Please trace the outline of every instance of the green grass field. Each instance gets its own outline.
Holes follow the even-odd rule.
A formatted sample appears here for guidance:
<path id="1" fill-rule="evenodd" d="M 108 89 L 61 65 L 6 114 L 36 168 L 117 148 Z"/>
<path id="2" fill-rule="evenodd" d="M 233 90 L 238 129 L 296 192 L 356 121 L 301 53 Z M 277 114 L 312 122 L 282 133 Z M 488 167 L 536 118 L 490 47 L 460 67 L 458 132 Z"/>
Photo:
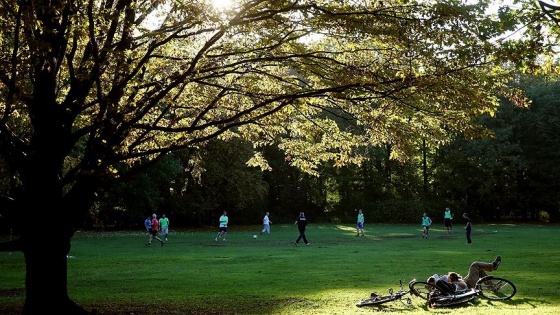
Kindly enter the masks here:
<path id="1" fill-rule="evenodd" d="M 462 227 L 457 226 L 454 234 L 448 235 L 441 226 L 432 226 L 429 239 L 422 239 L 419 225 L 387 225 L 365 224 L 366 238 L 356 238 L 353 225 L 309 225 L 307 235 L 311 245 L 295 247 L 292 243 L 297 236 L 297 228 L 287 225 L 272 225 L 272 234 L 252 238 L 259 233 L 261 226 L 243 227 L 230 226 L 227 241 L 214 242 L 217 229 L 171 231 L 168 243 L 162 247 L 157 243 L 145 248 L 146 234 L 141 232 L 109 232 L 105 233 L 77 232 L 68 262 L 69 272 L 68 282 L 70 296 L 81 305 L 100 314 L 370 314 L 378 313 L 436 314 L 558 314 L 560 310 L 560 227 L 551 225 L 476 225 L 473 230 L 473 245 L 467 245 Z M 358 308 L 354 304 L 372 292 L 385 293 L 391 288 L 398 289 L 399 279 L 406 283 L 415 278 L 424 280 L 433 273 L 444 273 L 453 270 L 465 275 L 472 260 L 492 261 L 497 254 L 503 257 L 502 265 L 492 274 L 512 280 L 517 285 L 517 294 L 511 300 L 494 302 L 479 298 L 465 306 L 437 309 L 428 308 L 423 300 L 413 297 L 412 306 L 397 300 L 377 307 Z M 24 299 L 24 262 L 22 253 L 0 253 L 0 315 L 18 312 Z"/>

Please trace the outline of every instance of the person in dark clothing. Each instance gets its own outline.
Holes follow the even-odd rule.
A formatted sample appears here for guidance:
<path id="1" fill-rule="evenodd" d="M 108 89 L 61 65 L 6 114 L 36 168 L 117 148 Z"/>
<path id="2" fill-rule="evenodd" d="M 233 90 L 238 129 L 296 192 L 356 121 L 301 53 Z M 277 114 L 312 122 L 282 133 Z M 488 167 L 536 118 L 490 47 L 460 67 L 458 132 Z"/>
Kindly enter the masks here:
<path id="1" fill-rule="evenodd" d="M 299 231 L 299 236 L 294 243 L 297 247 L 300 240 L 304 239 L 303 240 L 306 245 L 310 245 L 310 244 L 307 240 L 305 235 L 305 231 L 307 223 L 304 212 L 300 212 L 299 216 L 296 220 L 294 224 L 294 227 L 296 224 Z"/>
<path id="2" fill-rule="evenodd" d="M 467 242 L 467 244 L 471 244 L 472 243 L 471 236 L 471 232 L 472 228 L 470 219 L 469 218 L 467 213 L 465 213 L 464 212 L 463 217 L 465 221 L 465 227 Z"/>

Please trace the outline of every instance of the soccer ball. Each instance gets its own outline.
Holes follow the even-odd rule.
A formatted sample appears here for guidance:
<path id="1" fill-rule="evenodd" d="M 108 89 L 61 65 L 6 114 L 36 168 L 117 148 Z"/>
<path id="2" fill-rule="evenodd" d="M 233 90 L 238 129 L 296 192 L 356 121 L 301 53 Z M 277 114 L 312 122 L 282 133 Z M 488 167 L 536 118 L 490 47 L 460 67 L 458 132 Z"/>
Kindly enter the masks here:
<path id="1" fill-rule="evenodd" d="M 256 239 L 257 237 L 257 235 L 254 235 L 253 238 Z"/>

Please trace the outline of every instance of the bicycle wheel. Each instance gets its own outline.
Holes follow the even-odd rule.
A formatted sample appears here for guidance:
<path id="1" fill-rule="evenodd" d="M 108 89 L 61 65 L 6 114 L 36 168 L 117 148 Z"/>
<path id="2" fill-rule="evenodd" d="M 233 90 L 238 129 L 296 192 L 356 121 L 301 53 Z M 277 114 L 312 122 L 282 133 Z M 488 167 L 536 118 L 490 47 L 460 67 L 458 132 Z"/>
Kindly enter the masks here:
<path id="1" fill-rule="evenodd" d="M 510 281 L 506 279 L 498 277 L 490 276 L 486 276 L 486 277 L 479 279 L 476 284 L 476 288 L 481 296 L 491 300 L 506 300 L 511 298 L 515 295 L 516 291 L 516 286 Z"/>
<path id="2" fill-rule="evenodd" d="M 419 281 L 413 281 L 409 283 L 409 288 L 411 293 L 425 300 L 429 300 L 431 292 L 439 292 L 439 291 L 434 285 L 427 282 Z"/>
<path id="3" fill-rule="evenodd" d="M 367 306 L 371 306 L 378 305 L 395 300 L 401 297 L 403 295 L 377 295 L 377 296 L 367 299 L 365 299 L 355 304 L 359 307 Z"/>

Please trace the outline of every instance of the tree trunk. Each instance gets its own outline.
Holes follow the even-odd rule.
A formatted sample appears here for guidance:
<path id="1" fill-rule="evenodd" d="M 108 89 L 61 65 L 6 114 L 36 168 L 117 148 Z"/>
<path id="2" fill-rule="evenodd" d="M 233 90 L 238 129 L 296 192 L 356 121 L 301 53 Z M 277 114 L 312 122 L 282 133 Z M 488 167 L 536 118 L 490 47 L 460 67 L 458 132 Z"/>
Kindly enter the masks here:
<path id="1" fill-rule="evenodd" d="M 71 314 L 87 314 L 87 312 L 76 305 L 69 297 L 67 293 L 67 256 L 70 246 L 70 238 L 65 238 L 52 230 L 57 228 L 55 223 L 48 229 L 37 230 L 37 233 L 33 232 L 29 235 L 26 235 L 26 247 L 24 251 L 26 266 L 26 277 L 25 281 L 26 289 L 26 298 L 23 310 L 23 314 L 43 314 L 48 313 Z"/>
<path id="2" fill-rule="evenodd" d="M 75 215 L 77 206 L 67 202 L 63 197 L 63 187 L 58 171 L 59 167 L 54 158 L 45 152 L 49 152 L 46 145 L 39 147 L 29 158 L 26 169 L 23 173 L 24 196 L 19 205 L 26 221 L 21 234 L 21 242 L 26 264 L 26 273 L 25 280 L 26 298 L 23 308 L 23 314 L 43 314 L 47 313 L 62 314 L 88 314 L 85 310 L 77 306 L 68 296 L 67 283 L 67 256 L 70 250 L 70 242 L 74 232 L 72 219 Z M 51 145 L 51 152 L 59 148 L 55 145 Z"/>
<path id="3" fill-rule="evenodd" d="M 68 215 L 64 208 L 55 206 L 45 207 L 44 202 L 32 208 L 27 208 L 28 224 L 22 233 L 22 241 L 26 267 L 25 285 L 26 289 L 26 298 L 22 314 L 43 314 L 47 313 L 64 314 L 87 314 L 87 312 L 76 305 L 69 299 L 67 287 L 67 256 L 70 250 L 70 242 L 72 235 L 68 220 Z M 50 198 L 51 201 L 58 198 Z"/>

